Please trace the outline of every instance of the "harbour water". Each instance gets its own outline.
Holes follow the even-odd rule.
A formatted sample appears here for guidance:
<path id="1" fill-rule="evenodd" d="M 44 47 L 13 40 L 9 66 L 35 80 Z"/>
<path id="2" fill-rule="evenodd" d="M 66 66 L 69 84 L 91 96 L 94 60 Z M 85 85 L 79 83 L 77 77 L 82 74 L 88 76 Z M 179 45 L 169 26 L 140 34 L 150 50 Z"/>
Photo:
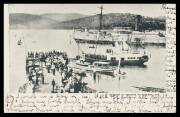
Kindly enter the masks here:
<path id="1" fill-rule="evenodd" d="M 25 80 L 25 57 L 28 51 L 38 52 L 42 51 L 42 52 L 55 50 L 67 52 L 68 56 L 69 57 L 73 58 L 74 57 L 78 54 L 78 49 L 77 45 L 71 36 L 72 32 L 72 30 L 10 30 L 10 51 L 10 59 L 11 69 L 9 81 L 10 85 L 10 91 L 14 91 L 17 90 L 17 84 L 21 84 L 23 80 L 24 78 Z M 85 81 L 87 82 L 89 87 L 96 90 L 100 91 L 109 92 L 135 92 L 139 91 L 138 89 L 133 87 L 133 86 L 138 87 L 143 87 L 143 86 L 159 88 L 165 88 L 165 83 L 166 77 L 164 68 L 165 64 L 165 54 L 166 50 L 165 47 L 155 46 L 146 46 L 146 51 L 149 53 L 150 57 L 149 62 L 145 63 L 145 67 L 131 66 L 125 66 L 121 68 L 122 72 L 126 72 L 126 77 L 121 78 L 117 77 L 109 76 L 107 75 L 97 74 L 97 76 L 94 80 L 91 73 L 87 74 L 91 77 L 86 77 Z M 20 38 L 22 41 L 22 45 L 20 48 L 17 44 L 17 42 Z"/>

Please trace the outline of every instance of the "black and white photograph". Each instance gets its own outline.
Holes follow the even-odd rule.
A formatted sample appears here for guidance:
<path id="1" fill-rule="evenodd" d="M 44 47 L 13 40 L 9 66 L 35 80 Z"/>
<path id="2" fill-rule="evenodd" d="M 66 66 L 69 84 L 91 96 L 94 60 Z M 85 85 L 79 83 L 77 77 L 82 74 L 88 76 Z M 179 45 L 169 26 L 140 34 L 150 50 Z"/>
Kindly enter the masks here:
<path id="1" fill-rule="evenodd" d="M 162 4 L 9 4 L 8 10 L 9 22 L 8 38 L 9 44 L 9 69 L 8 88 L 10 93 L 36 93 L 34 94 L 43 93 L 119 93 L 142 93 L 146 92 L 165 93 L 166 83 L 165 63 L 166 57 L 166 21 L 165 12 L 162 7 Z"/>

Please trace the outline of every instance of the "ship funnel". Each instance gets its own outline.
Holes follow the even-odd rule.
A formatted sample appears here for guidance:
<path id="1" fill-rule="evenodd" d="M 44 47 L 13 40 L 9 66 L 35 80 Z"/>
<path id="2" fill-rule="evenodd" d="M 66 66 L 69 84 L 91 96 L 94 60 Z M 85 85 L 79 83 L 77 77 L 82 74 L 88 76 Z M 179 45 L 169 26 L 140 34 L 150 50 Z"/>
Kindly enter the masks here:
<path id="1" fill-rule="evenodd" d="M 135 30 L 138 31 L 142 31 L 142 16 L 141 15 L 137 15 L 136 17 Z"/>

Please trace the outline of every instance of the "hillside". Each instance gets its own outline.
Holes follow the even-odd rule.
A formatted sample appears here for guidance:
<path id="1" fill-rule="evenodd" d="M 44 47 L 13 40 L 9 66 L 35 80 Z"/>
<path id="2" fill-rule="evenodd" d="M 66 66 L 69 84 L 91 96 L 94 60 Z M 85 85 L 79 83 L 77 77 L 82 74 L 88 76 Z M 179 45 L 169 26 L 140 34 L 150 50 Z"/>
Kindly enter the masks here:
<path id="1" fill-rule="evenodd" d="M 21 28 L 19 29 L 24 28 L 29 29 L 27 28 L 36 29 L 71 29 L 75 28 L 84 27 L 95 29 L 98 29 L 99 27 L 99 15 L 89 16 L 87 16 L 79 14 L 47 14 L 37 15 L 27 14 L 17 13 L 15 14 L 10 14 L 10 28 L 16 28 L 14 29 Z M 112 13 L 108 14 L 104 14 L 103 17 L 103 28 L 106 29 L 110 29 L 113 27 L 121 27 L 126 26 L 131 27 L 134 29 L 136 21 L 136 16 L 138 16 L 134 14 L 122 13 Z M 165 29 L 165 18 L 161 17 L 154 18 L 142 16 L 142 23 L 141 27 L 143 30 L 150 29 L 154 30 L 159 29 Z"/>
<path id="2" fill-rule="evenodd" d="M 17 29 L 21 28 L 26 29 L 42 29 L 51 28 L 51 25 L 55 23 L 56 21 L 57 23 L 57 21 L 47 18 L 41 17 L 43 16 L 29 14 L 17 13 L 13 14 L 10 14 L 9 17 L 10 28 Z"/>
<path id="3" fill-rule="evenodd" d="M 136 15 L 132 14 L 127 14 L 113 13 L 109 13 L 111 14 L 107 14 L 103 15 L 103 28 L 106 29 L 111 29 L 113 27 L 121 27 L 125 26 L 128 27 L 132 27 L 134 29 L 136 21 Z M 94 15 L 96 16 L 91 16 L 83 18 L 73 20 L 69 21 L 61 22 L 57 24 L 53 25 L 53 28 L 57 28 L 55 29 L 61 28 L 70 29 L 74 27 L 75 28 L 82 27 L 86 27 L 96 29 L 98 29 L 99 25 L 99 15 Z M 144 30 L 149 29 L 155 30 L 156 29 L 165 29 L 165 19 L 154 18 L 146 17 L 142 17 L 142 27 Z"/>
<path id="4" fill-rule="evenodd" d="M 74 13 L 70 14 L 57 14 L 59 13 L 53 14 L 48 14 L 36 15 L 32 14 L 16 13 L 12 13 L 14 14 L 10 14 L 9 17 L 10 28 L 13 29 L 53 29 L 52 25 L 55 24 L 59 23 L 59 22 L 71 20 L 83 17 L 85 17 L 85 15 L 77 14 Z"/>
<path id="5" fill-rule="evenodd" d="M 57 13 L 49 13 L 41 15 L 43 17 L 54 20 L 60 22 L 72 20 L 82 18 L 87 16 L 85 15 L 84 15 L 76 13 L 63 14 Z"/>

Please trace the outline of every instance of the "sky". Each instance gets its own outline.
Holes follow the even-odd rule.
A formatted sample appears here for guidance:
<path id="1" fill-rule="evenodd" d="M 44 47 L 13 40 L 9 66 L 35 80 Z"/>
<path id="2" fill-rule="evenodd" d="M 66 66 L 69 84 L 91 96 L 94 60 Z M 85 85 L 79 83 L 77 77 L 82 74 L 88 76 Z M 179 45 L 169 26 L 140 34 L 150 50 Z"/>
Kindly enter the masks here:
<path id="1" fill-rule="evenodd" d="M 102 5 L 103 5 L 104 9 L 103 10 L 103 14 L 110 13 L 126 13 L 139 14 L 145 16 L 156 17 L 161 16 L 165 16 L 165 13 L 163 9 L 162 8 L 162 4 L 11 4 L 9 6 L 9 12 L 12 13 L 24 13 L 35 14 L 54 13 L 77 13 L 87 15 L 94 15 L 100 13 L 100 11 L 99 7 Z"/>

